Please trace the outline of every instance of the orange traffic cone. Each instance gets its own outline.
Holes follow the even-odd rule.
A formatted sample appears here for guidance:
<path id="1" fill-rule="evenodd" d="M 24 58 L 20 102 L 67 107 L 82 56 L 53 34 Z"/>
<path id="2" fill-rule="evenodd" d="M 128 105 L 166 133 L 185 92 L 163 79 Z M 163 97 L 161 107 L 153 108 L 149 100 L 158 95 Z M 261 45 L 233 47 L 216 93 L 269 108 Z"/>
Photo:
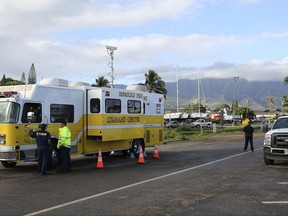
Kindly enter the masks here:
<path id="1" fill-rule="evenodd" d="M 101 149 L 99 149 L 98 160 L 97 161 L 96 168 L 103 168 L 104 167 L 103 164 L 102 156 Z"/>
<path id="2" fill-rule="evenodd" d="M 140 151 L 139 155 L 138 164 L 142 164 L 146 162 L 144 162 L 144 157 L 143 153 L 142 146 L 140 146 Z"/>
<path id="3" fill-rule="evenodd" d="M 156 144 L 153 156 L 153 158 L 158 159 L 159 157 L 158 148 Z"/>

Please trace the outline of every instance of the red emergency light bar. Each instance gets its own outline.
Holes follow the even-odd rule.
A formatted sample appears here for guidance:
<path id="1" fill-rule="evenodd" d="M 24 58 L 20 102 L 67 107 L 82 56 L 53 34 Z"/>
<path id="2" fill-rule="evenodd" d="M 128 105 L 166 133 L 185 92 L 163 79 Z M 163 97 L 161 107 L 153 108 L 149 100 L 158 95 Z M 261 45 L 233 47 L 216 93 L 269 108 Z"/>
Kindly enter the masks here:
<path id="1" fill-rule="evenodd" d="M 0 92 L 0 95 L 5 96 L 10 96 L 18 94 L 18 92 L 16 91 L 3 91 L 5 92 Z"/>

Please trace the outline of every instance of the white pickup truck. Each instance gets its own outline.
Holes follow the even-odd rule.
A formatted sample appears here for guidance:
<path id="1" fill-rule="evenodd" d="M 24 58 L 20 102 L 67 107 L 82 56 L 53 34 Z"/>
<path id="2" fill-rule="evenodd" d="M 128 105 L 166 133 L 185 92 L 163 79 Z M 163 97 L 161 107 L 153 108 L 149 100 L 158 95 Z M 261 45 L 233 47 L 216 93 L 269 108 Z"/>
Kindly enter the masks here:
<path id="1" fill-rule="evenodd" d="M 270 165 L 274 164 L 275 159 L 276 160 L 287 160 L 288 162 L 288 116 L 280 116 L 273 125 L 271 129 L 265 134 L 263 150 L 264 150 L 264 160 L 265 164 Z"/>
<path id="2" fill-rule="evenodd" d="M 190 124 L 192 128 L 193 127 L 198 127 L 196 128 L 203 127 L 210 127 L 212 126 L 212 122 L 210 121 L 208 121 L 204 119 L 197 119 L 197 120 L 193 122 Z"/>

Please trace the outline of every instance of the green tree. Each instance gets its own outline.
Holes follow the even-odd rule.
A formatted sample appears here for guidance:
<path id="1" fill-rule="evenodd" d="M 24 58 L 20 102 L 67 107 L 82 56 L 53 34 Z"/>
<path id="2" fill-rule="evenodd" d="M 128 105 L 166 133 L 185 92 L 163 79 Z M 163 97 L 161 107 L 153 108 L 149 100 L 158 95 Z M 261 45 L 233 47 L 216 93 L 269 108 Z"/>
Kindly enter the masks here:
<path id="1" fill-rule="evenodd" d="M 185 105 L 184 111 L 187 112 L 193 112 L 191 111 L 196 112 L 198 112 L 199 110 L 199 102 L 195 103 L 191 103 L 186 106 Z M 206 111 L 206 107 L 201 104 L 200 105 L 200 110 L 201 113 L 205 113 Z"/>
<path id="2" fill-rule="evenodd" d="M 220 104 L 219 107 L 219 109 L 230 109 L 230 106 L 227 104 Z"/>
<path id="3" fill-rule="evenodd" d="M 96 81 L 96 84 L 92 84 L 93 87 L 108 87 L 109 81 L 108 80 L 103 77 L 105 76 L 98 76 L 98 79 L 94 80 Z"/>
<path id="4" fill-rule="evenodd" d="M 6 84 L 7 86 L 10 85 L 23 85 L 23 83 L 22 82 L 18 80 L 14 80 L 11 78 L 7 78 L 5 86 Z"/>
<path id="5" fill-rule="evenodd" d="M 145 86 L 146 86 L 148 91 L 157 93 L 165 95 L 164 96 L 165 99 L 167 95 L 167 91 L 165 87 L 165 83 L 162 79 L 155 71 L 151 70 L 150 69 L 148 73 L 145 73 L 145 78 L 146 78 L 145 82 Z"/>
<path id="6" fill-rule="evenodd" d="M 193 111 L 193 108 L 192 103 L 187 104 L 184 108 L 184 112 L 189 113 Z"/>
<path id="7" fill-rule="evenodd" d="M 274 97 L 271 96 L 267 98 L 267 104 L 269 105 L 270 109 L 273 109 L 275 102 L 275 101 Z"/>
<path id="8" fill-rule="evenodd" d="M 243 119 L 247 119 L 246 118 L 250 120 L 256 117 L 256 115 L 254 111 L 249 108 L 245 107 L 239 107 L 236 111 L 236 115 L 238 115 L 242 116 Z"/>
<path id="9" fill-rule="evenodd" d="M 270 113 L 274 106 L 275 102 L 275 101 L 274 97 L 271 96 L 267 98 L 267 102 L 270 108 L 269 111 L 269 116 L 270 114 Z M 269 117 L 269 123 L 270 125 L 270 121 L 271 121 Z"/>
<path id="10" fill-rule="evenodd" d="M 287 112 L 288 112 L 288 105 L 287 101 L 288 103 L 287 96 L 283 96 L 281 97 L 282 107 L 282 111 Z M 287 75 L 284 79 L 284 84 L 285 86 L 288 85 L 288 77 Z"/>
<path id="11" fill-rule="evenodd" d="M 26 84 L 26 77 L 24 72 L 23 71 L 21 78 L 21 82 L 24 84 Z"/>
<path id="12" fill-rule="evenodd" d="M 221 104 L 214 109 L 213 110 L 214 112 L 218 112 L 223 109 L 225 109 L 230 110 L 230 106 L 227 104 Z"/>
<path id="13" fill-rule="evenodd" d="M 287 112 L 288 110 L 288 97 L 285 95 L 284 94 L 281 98 L 282 106 L 282 111 Z"/>
<path id="14" fill-rule="evenodd" d="M 37 80 L 36 77 L 36 72 L 35 67 L 33 62 L 32 64 L 29 72 L 28 79 L 28 84 L 35 84 Z"/>
<path id="15" fill-rule="evenodd" d="M 284 79 L 284 84 L 285 86 L 288 85 L 288 77 L 287 75 Z"/>
<path id="16" fill-rule="evenodd" d="M 1 87 L 2 86 L 6 85 L 6 77 L 4 73 L 3 76 L 0 82 Z"/>
<path id="17" fill-rule="evenodd" d="M 4 74 L 0 82 L 1 87 L 2 86 L 15 85 L 23 85 L 23 84 L 22 82 L 17 80 L 13 80 L 13 79 L 8 77 L 7 79 L 5 75 L 6 74 Z"/>

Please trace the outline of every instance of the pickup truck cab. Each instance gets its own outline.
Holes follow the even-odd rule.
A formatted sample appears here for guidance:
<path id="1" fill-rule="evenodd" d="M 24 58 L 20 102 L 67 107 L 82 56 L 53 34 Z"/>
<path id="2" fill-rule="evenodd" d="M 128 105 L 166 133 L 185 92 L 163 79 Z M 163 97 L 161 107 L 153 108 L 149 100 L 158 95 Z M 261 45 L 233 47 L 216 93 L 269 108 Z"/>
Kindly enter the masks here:
<path id="1" fill-rule="evenodd" d="M 275 159 L 276 160 L 287 160 L 288 162 L 288 116 L 280 116 L 273 125 L 271 129 L 265 135 L 263 148 L 264 152 L 264 160 L 265 164 L 270 165 L 274 164 Z"/>
<path id="2" fill-rule="evenodd" d="M 191 123 L 190 126 L 193 127 L 199 128 L 202 127 L 210 127 L 212 126 L 212 122 L 210 121 L 208 121 L 204 119 L 197 119 L 197 120 Z"/>

